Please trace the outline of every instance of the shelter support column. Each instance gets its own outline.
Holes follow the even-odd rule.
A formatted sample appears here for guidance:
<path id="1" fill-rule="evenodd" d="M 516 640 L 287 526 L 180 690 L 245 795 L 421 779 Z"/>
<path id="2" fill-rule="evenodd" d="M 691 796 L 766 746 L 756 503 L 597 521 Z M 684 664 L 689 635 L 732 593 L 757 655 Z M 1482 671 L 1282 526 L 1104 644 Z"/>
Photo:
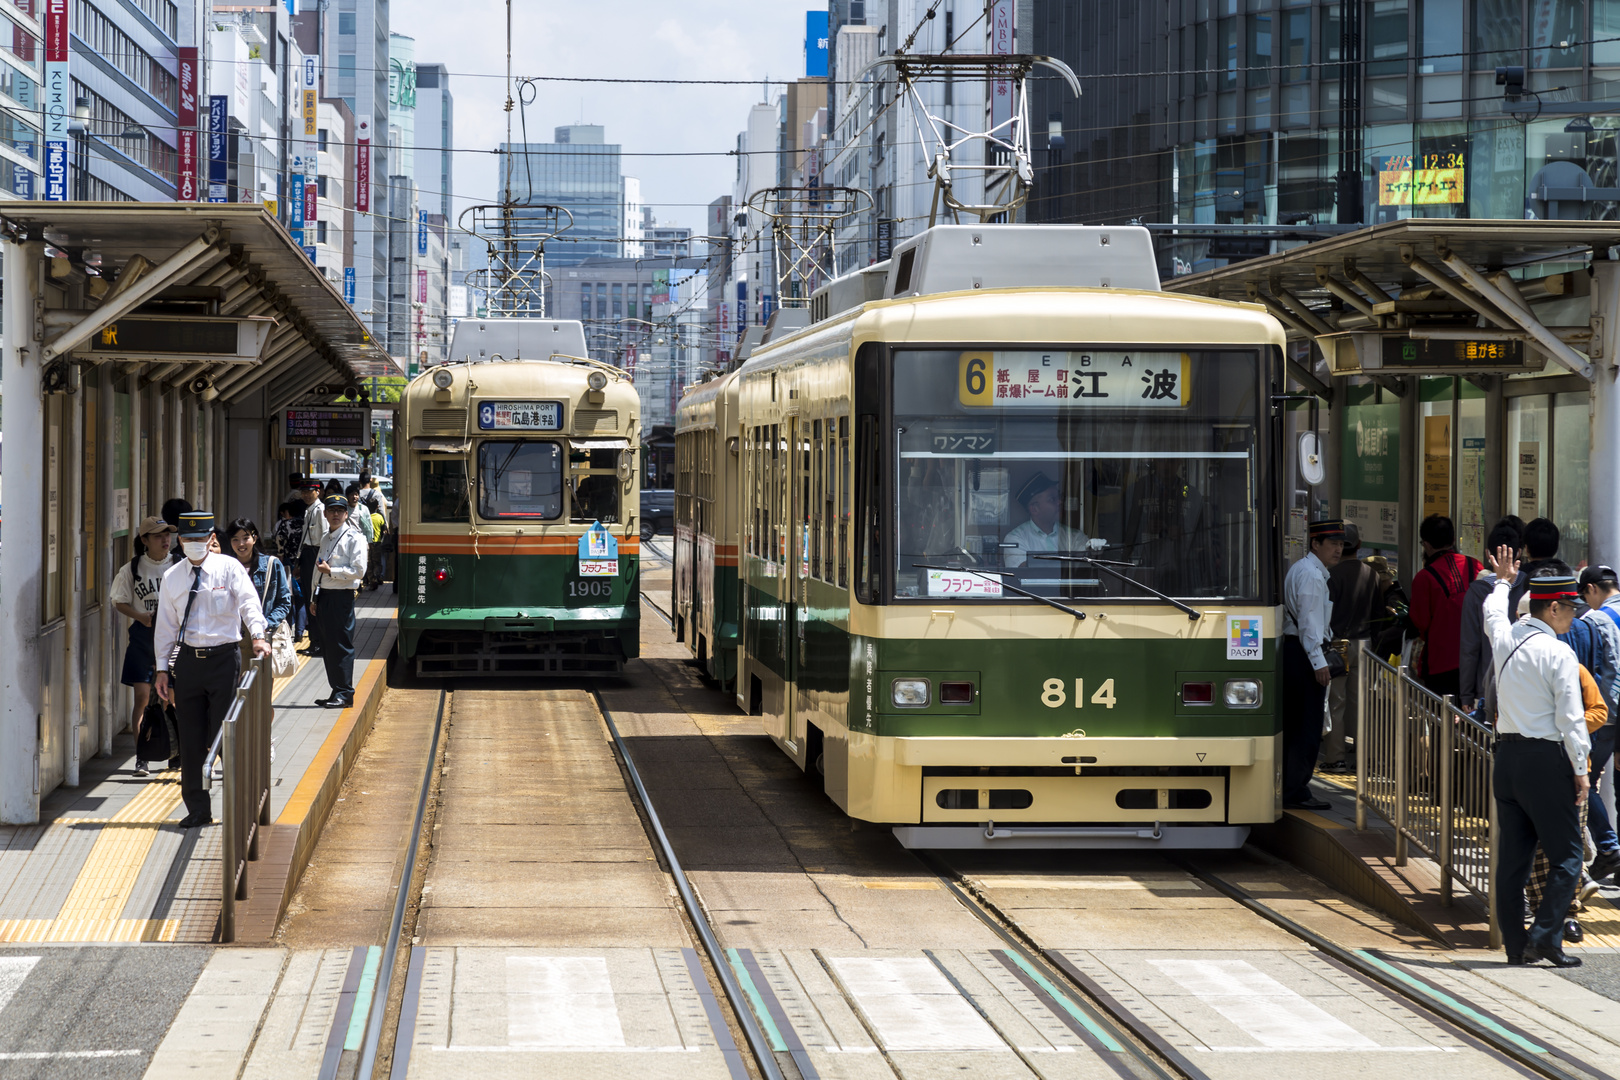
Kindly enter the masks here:
<path id="1" fill-rule="evenodd" d="M 62 565 L 62 608 L 65 618 L 63 646 L 65 705 L 66 768 L 63 783 L 69 787 L 79 787 L 86 692 L 83 677 L 84 600 L 83 583 L 85 539 L 83 535 L 85 486 L 85 392 L 66 396 L 63 408 L 66 435 L 62 453 L 62 531 L 60 544 L 65 550 Z"/>
<path id="2" fill-rule="evenodd" d="M 1620 486 L 1614 479 L 1620 476 L 1620 388 L 1616 382 L 1616 361 L 1620 359 L 1620 261 L 1594 258 L 1591 299 L 1594 334 L 1590 399 L 1589 502 L 1589 562 L 1620 566 Z"/>
<path id="3" fill-rule="evenodd" d="M 38 638 L 44 576 L 43 527 L 45 469 L 37 467 L 14 468 L 8 481 L 14 543 L 10 548 L 0 547 L 0 719 L 0 824 L 27 824 L 38 820 L 38 759 L 40 726 L 43 721 Z M 4 335 L 0 375 L 13 398 L 4 423 L 15 461 L 37 461 L 44 447 L 44 412 L 41 401 L 41 374 L 37 343 L 32 330 L 38 326 L 34 302 L 40 295 L 42 244 L 0 243 L 5 275 L 4 324 L 10 331 Z"/>

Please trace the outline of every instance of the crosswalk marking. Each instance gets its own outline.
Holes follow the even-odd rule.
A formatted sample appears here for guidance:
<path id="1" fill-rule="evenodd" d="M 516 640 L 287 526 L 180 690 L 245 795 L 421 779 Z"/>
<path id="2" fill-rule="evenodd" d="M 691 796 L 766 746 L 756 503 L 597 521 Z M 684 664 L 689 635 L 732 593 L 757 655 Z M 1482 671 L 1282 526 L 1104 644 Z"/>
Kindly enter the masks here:
<path id="1" fill-rule="evenodd" d="M 508 1026 L 508 1044 L 515 1048 L 601 1048 L 624 1047 L 626 1042 L 617 1011 L 606 958 L 587 956 L 542 957 L 528 956 L 506 957 Z"/>
<path id="2" fill-rule="evenodd" d="M 1379 1049 L 1378 1044 L 1243 959 L 1205 960 L 1166 958 L 1148 961 L 1265 1048 L 1294 1050 L 1347 1049 Z"/>
<path id="3" fill-rule="evenodd" d="M 860 1009 L 866 1014 L 888 1052 L 1007 1050 L 1003 1040 L 928 959 L 921 957 L 892 957 L 888 958 L 832 958 L 830 962 Z"/>
<path id="4" fill-rule="evenodd" d="M 0 956 L 0 1011 L 4 1010 L 9 1001 L 15 994 L 40 958 L 39 956 Z"/>

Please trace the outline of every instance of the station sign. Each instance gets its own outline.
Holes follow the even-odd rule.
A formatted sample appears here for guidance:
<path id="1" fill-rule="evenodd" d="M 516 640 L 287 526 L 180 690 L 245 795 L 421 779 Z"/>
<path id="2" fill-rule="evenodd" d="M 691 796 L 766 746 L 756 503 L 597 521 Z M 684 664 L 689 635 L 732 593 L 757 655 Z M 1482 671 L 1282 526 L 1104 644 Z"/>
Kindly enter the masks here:
<path id="1" fill-rule="evenodd" d="M 166 361 L 194 357 L 220 364 L 252 364 L 260 360 L 276 320 L 264 317 L 224 318 L 192 316 L 124 316 L 95 332 L 79 350 L 104 359 Z"/>
<path id="2" fill-rule="evenodd" d="M 1529 350 L 1522 338 L 1504 337 L 1412 338 L 1403 330 L 1385 332 L 1354 332 L 1320 336 L 1316 339 L 1335 376 L 1368 373 L 1395 374 L 1466 374 L 1539 370 L 1545 366 L 1545 358 L 1538 352 Z"/>
<path id="3" fill-rule="evenodd" d="M 354 407 L 289 407 L 278 416 L 277 429 L 280 449 L 322 448 L 369 451 L 372 447 L 370 409 Z"/>

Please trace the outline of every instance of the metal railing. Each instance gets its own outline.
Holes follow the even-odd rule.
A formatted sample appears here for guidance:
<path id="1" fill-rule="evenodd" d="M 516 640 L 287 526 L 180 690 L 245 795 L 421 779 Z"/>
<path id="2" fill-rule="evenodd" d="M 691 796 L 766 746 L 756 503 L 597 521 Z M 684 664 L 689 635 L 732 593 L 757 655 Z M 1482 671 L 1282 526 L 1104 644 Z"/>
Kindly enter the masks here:
<path id="1" fill-rule="evenodd" d="M 1365 640 L 1358 642 L 1356 830 L 1365 831 L 1369 809 L 1394 827 L 1396 866 L 1406 866 L 1411 845 L 1435 861 L 1440 870 L 1440 903 L 1450 907 L 1457 883 L 1484 901 L 1490 916 L 1492 943 L 1498 940 L 1494 900 L 1496 824 L 1491 785 L 1493 732 L 1456 706 L 1451 696 L 1438 696 L 1411 677 L 1405 666 L 1393 667 L 1369 652 Z"/>
<path id="2" fill-rule="evenodd" d="M 260 858 L 261 827 L 270 824 L 270 751 L 274 681 L 268 657 L 248 660 L 233 701 L 204 765 L 204 778 L 211 777 L 214 759 L 222 762 L 223 789 L 221 830 L 222 902 L 220 921 L 220 942 L 235 941 L 237 901 L 248 899 L 247 862 Z"/>

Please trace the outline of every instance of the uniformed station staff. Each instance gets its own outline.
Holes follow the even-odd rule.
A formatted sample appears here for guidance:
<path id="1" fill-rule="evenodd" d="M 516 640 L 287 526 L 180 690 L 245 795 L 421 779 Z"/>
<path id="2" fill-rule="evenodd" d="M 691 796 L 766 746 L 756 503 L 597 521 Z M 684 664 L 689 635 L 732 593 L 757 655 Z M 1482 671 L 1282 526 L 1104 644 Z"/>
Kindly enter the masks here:
<path id="1" fill-rule="evenodd" d="M 1562 929 L 1582 873 L 1583 849 L 1580 807 L 1588 795 L 1589 734 L 1585 725 L 1579 663 L 1573 650 L 1555 636 L 1568 631 L 1575 618 L 1578 593 L 1576 578 L 1563 563 L 1545 564 L 1529 583 L 1530 614 L 1511 623 L 1507 605 L 1520 567 L 1513 549 L 1503 545 L 1487 557 L 1497 582 L 1484 603 L 1483 620 L 1496 661 L 1497 719 L 1493 777 L 1500 836 L 1495 907 L 1509 964 L 1522 964 L 1544 958 L 1557 967 L 1579 967 L 1581 959 L 1568 956 L 1562 948 Z M 1549 861 L 1549 874 L 1528 932 L 1525 926 L 1525 889 L 1538 843 Z"/>
<path id="2" fill-rule="evenodd" d="M 1015 496 L 1028 515 L 1028 520 L 1009 530 L 1003 541 L 1003 564 L 1009 568 L 1024 565 L 1029 554 L 1081 551 L 1087 547 L 1088 539 L 1082 531 L 1060 524 L 1058 520 L 1062 510 L 1061 485 L 1041 472 L 1037 472 L 1024 483 Z"/>
<path id="3" fill-rule="evenodd" d="M 1331 804 L 1312 795 L 1309 786 L 1320 748 L 1326 696 L 1332 675 L 1323 650 L 1330 640 L 1331 601 L 1329 597 L 1329 571 L 1341 560 L 1344 534 L 1343 521 L 1335 519 L 1312 522 L 1308 528 L 1309 552 L 1291 567 L 1285 579 L 1282 658 L 1284 686 L 1284 725 L 1283 800 L 1286 807 L 1316 810 L 1328 809 Z"/>
<path id="4" fill-rule="evenodd" d="M 185 560 L 172 566 L 161 580 L 154 632 L 156 662 L 155 693 L 175 707 L 181 766 L 181 792 L 189 814 L 179 823 L 184 829 L 212 822 L 210 799 L 201 779 L 204 759 L 234 699 L 241 666 L 240 639 L 246 625 L 256 658 L 270 654 L 259 596 L 239 559 L 209 550 L 209 539 L 214 527 L 213 515 L 205 510 L 181 513 L 178 530 Z"/>
<path id="5" fill-rule="evenodd" d="M 366 575 L 369 545 L 365 537 L 349 520 L 349 504 L 342 494 L 328 496 L 324 501 L 326 533 L 320 542 L 315 563 L 314 587 L 311 608 L 320 629 L 321 652 L 331 690 L 329 697 L 317 699 L 315 703 L 330 708 L 344 708 L 353 705 L 354 609 L 355 594 Z"/>

